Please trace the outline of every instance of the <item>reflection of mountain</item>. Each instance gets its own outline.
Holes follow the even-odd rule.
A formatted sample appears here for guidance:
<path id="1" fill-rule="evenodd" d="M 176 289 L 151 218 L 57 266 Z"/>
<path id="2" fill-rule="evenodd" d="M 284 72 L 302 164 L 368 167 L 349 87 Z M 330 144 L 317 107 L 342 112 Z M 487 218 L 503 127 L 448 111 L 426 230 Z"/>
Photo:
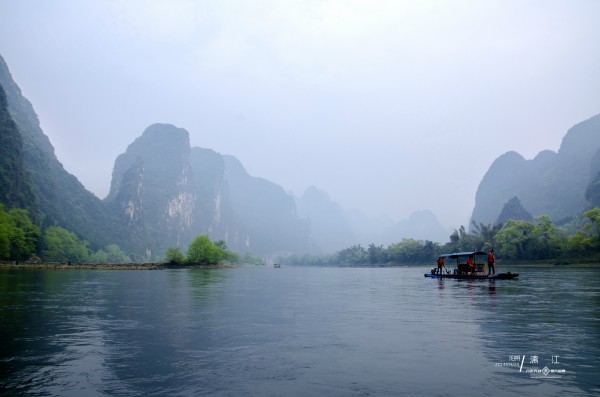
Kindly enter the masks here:
<path id="1" fill-rule="evenodd" d="M 3 342 L 0 351 L 0 394 L 12 396 L 29 395 L 148 395 L 160 390 L 170 390 L 160 394 L 173 395 L 181 383 L 182 363 L 191 362 L 190 351 L 203 343 L 216 344 L 221 341 L 215 333 L 207 333 L 203 327 L 206 318 L 197 314 L 211 315 L 215 297 L 223 296 L 222 280 L 226 273 L 197 269 L 183 272 L 148 272 L 144 275 L 137 271 L 95 272 L 85 275 L 78 271 L 52 272 L 21 271 L 13 274 L 9 283 L 0 282 L 0 296 L 8 298 L 0 300 L 0 336 Z"/>
<path id="2" fill-rule="evenodd" d="M 514 152 L 508 152 L 495 160 L 481 182 L 477 191 L 475 206 L 471 218 L 478 223 L 489 224 L 496 222 L 505 203 L 516 196 L 520 199 L 525 210 L 534 216 L 549 215 L 556 221 L 575 214 L 587 207 L 586 190 L 592 181 L 591 192 L 587 195 L 593 200 L 595 196 L 594 181 L 597 177 L 598 167 L 592 174 L 592 161 L 600 148 L 600 114 L 580 123 L 571 128 L 564 137 L 559 152 L 544 151 L 532 160 L 526 160 L 520 155 Z"/>

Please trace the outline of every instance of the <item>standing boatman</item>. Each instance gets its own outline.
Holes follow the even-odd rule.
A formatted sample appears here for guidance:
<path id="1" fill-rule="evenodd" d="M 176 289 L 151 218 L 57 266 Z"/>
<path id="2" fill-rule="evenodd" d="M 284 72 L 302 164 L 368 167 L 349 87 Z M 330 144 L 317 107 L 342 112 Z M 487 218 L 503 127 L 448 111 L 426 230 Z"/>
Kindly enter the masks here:
<path id="1" fill-rule="evenodd" d="M 444 266 L 444 257 L 440 256 L 439 256 L 437 260 L 437 272 L 438 274 L 442 274 L 442 269 Z"/>
<path id="2" fill-rule="evenodd" d="M 492 272 L 495 276 L 495 262 L 494 251 L 495 250 L 491 249 L 488 254 L 487 260 L 488 270 L 488 277 Z"/>

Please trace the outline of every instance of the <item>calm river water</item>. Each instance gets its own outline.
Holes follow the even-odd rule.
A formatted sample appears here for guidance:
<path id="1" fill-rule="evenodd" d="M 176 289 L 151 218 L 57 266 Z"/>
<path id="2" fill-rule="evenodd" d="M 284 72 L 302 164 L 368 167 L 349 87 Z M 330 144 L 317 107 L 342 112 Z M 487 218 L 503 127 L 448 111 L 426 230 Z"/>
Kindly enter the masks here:
<path id="1" fill-rule="evenodd" d="M 521 280 L 485 281 L 436 280 L 423 277 L 424 268 L 246 268 L 235 269 L 139 271 L 79 270 L 0 270 L 0 395 L 113 396 L 399 396 L 517 396 L 600 395 L 600 269 L 532 268 L 510 269 L 521 273 Z"/>

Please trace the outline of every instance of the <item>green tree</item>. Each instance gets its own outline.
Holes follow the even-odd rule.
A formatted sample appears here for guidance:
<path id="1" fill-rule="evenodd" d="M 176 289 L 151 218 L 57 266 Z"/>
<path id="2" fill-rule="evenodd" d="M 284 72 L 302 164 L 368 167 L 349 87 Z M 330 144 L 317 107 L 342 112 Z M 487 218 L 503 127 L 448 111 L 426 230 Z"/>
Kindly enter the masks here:
<path id="1" fill-rule="evenodd" d="M 479 237 L 479 243 L 477 249 L 482 250 L 487 250 L 492 249 L 495 245 L 495 237 L 498 232 L 502 229 L 502 224 L 492 224 L 484 225 L 483 223 L 479 223 L 479 224 L 474 221 L 472 221 L 473 230 L 475 235 Z"/>
<path id="2" fill-rule="evenodd" d="M 374 264 L 387 262 L 387 255 L 386 251 L 382 245 L 377 246 L 371 242 L 367 249 L 367 254 L 369 263 Z"/>
<path id="3" fill-rule="evenodd" d="M 560 233 L 559 229 L 553 225 L 551 216 L 539 216 L 534 219 L 534 225 L 532 233 L 536 244 L 536 248 L 532 255 L 539 259 L 548 259 L 554 257 L 559 253 L 561 248 Z"/>
<path id="4" fill-rule="evenodd" d="M 89 262 L 92 263 L 103 264 L 108 263 L 108 256 L 106 252 L 104 250 L 100 249 L 94 253 L 89 256 Z"/>
<path id="5" fill-rule="evenodd" d="M 227 251 L 220 246 L 212 242 L 208 236 L 204 235 L 199 235 L 189 245 L 187 253 L 187 261 L 191 263 L 205 265 L 218 264 L 227 258 Z"/>
<path id="6" fill-rule="evenodd" d="M 0 259 L 6 260 L 10 259 L 11 237 L 14 225 L 7 211 L 5 211 L 4 206 L 0 203 Z"/>
<path id="7" fill-rule="evenodd" d="M 109 244 L 105 249 L 107 256 L 107 263 L 130 263 L 131 261 L 130 257 L 124 252 L 122 250 L 117 244 Z"/>
<path id="8" fill-rule="evenodd" d="M 239 255 L 229 250 L 224 240 L 219 240 L 214 243 L 222 252 L 222 260 L 225 261 L 234 262 L 239 260 Z"/>
<path id="9" fill-rule="evenodd" d="M 388 261 L 395 263 L 423 263 L 431 261 L 439 249 L 433 242 L 404 238 L 398 243 L 391 244 L 386 250 Z"/>
<path id="10" fill-rule="evenodd" d="M 590 220 L 592 226 L 591 226 L 595 231 L 599 241 L 600 243 L 600 208 L 596 207 L 595 207 L 583 213 L 584 216 Z"/>
<path id="11" fill-rule="evenodd" d="M 510 219 L 496 235 L 496 240 L 499 246 L 499 250 L 501 255 L 509 259 L 526 259 L 529 246 L 533 239 L 533 235 L 534 225 L 530 222 L 522 220 L 514 220 Z"/>
<path id="12" fill-rule="evenodd" d="M 181 264 L 185 262 L 185 257 L 181 251 L 179 247 L 171 247 L 166 250 L 164 257 L 166 262 L 168 262 L 174 264 Z"/>
<path id="13" fill-rule="evenodd" d="M 6 211 L 3 205 L 0 204 L 0 259 L 21 260 L 27 259 L 36 254 L 39 237 L 39 229 L 30 219 L 26 210 L 15 208 Z"/>
<path id="14" fill-rule="evenodd" d="M 31 255 L 35 254 L 39 237 L 39 228 L 34 224 L 32 222 L 28 216 L 28 212 L 23 209 L 13 208 L 9 210 L 9 214 L 15 226 L 13 237 L 11 240 L 11 259 L 20 260 L 29 258 Z"/>
<path id="15" fill-rule="evenodd" d="M 360 244 L 341 250 L 335 255 L 334 262 L 339 264 L 356 265 L 360 264 L 364 264 L 368 262 L 367 257 L 367 252 Z"/>
<path id="16" fill-rule="evenodd" d="M 485 238 L 475 233 L 468 233 L 463 225 L 458 230 L 454 230 L 450 237 L 450 242 L 446 246 L 446 250 L 456 252 L 463 251 L 473 251 L 477 250 L 482 249 L 485 243 Z"/>
<path id="17" fill-rule="evenodd" d="M 565 246 L 564 250 L 566 251 L 566 254 L 573 256 L 585 256 L 590 254 L 588 253 L 592 250 L 593 244 L 593 239 L 590 234 L 583 230 L 579 230 L 573 234 L 566 237 Z"/>
<path id="18" fill-rule="evenodd" d="M 47 228 L 44 234 L 43 243 L 44 248 L 42 252 L 43 260 L 51 262 L 65 262 L 69 261 L 76 262 L 86 262 L 89 257 L 88 242 L 80 239 L 73 233 L 63 228 L 57 226 L 53 226 Z"/>

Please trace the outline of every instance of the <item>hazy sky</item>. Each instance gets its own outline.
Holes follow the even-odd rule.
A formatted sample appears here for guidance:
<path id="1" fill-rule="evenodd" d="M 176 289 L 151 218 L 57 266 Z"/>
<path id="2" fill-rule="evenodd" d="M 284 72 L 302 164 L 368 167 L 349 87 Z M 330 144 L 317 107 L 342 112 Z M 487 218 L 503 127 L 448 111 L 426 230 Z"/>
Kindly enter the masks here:
<path id="1" fill-rule="evenodd" d="M 400 221 L 416 210 L 431 209 L 447 228 L 468 224 L 477 187 L 494 158 L 512 149 L 531 159 L 542 149 L 557 150 L 568 128 L 600 112 L 600 0 L 405 1 L 351 0 L 260 1 L 0 0 L 0 49 L 18 85 L 34 107 L 61 163 L 90 190 L 103 199 L 108 192 L 114 159 L 151 123 L 170 123 L 190 131 L 191 144 L 238 157 L 250 174 L 271 180 L 299 195 L 311 184 L 325 190 L 344 207 L 361 209 L 373 216 L 385 211 Z"/>

